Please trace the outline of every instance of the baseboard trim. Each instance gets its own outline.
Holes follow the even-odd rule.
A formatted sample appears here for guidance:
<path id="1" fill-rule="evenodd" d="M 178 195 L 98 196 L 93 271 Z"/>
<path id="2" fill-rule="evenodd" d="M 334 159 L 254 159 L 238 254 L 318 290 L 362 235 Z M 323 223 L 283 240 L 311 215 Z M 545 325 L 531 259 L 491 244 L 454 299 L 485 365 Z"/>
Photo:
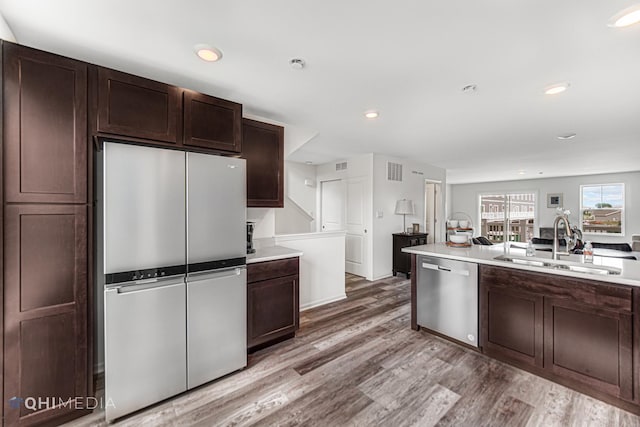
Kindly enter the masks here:
<path id="1" fill-rule="evenodd" d="M 344 299 L 346 299 L 346 293 L 338 296 L 335 296 L 316 301 L 310 303 L 304 304 L 300 306 L 300 311 L 304 311 L 313 308 L 323 305 L 338 301 Z"/>

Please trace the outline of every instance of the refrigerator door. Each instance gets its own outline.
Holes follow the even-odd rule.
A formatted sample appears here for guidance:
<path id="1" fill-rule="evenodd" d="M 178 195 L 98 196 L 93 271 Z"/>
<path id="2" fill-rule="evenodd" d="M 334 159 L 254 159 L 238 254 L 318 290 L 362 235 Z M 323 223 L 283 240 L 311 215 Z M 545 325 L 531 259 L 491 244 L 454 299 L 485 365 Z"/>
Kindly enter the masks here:
<path id="1" fill-rule="evenodd" d="M 246 191 L 245 160 L 242 159 L 195 153 L 187 153 L 187 263 L 190 264 L 246 257 Z"/>
<path id="2" fill-rule="evenodd" d="M 246 328 L 246 268 L 236 268 L 191 274 L 187 278 L 187 378 L 187 384 L 190 389 L 247 366 Z"/>
<path id="3" fill-rule="evenodd" d="M 185 264 L 185 153 L 179 151 L 107 142 L 104 145 L 103 162 L 104 226 L 104 274 Z"/>
<path id="4" fill-rule="evenodd" d="M 106 419 L 110 421 L 186 390 L 186 294 L 184 276 L 174 278 L 165 278 L 153 283 L 109 289 L 105 290 L 105 395 L 113 401 L 114 406 L 108 405 L 106 409 Z"/>

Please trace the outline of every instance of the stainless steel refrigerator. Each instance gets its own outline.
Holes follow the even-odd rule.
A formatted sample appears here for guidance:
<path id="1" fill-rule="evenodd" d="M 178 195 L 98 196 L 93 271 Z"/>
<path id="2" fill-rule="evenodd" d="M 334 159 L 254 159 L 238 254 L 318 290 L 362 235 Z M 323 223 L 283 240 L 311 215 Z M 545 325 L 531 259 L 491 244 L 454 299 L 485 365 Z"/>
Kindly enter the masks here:
<path id="1" fill-rule="evenodd" d="M 98 156 L 98 278 L 104 285 L 105 394 L 114 404 L 106 407 L 106 418 L 110 421 L 246 366 L 246 207 L 245 161 L 241 159 L 104 141 Z"/>

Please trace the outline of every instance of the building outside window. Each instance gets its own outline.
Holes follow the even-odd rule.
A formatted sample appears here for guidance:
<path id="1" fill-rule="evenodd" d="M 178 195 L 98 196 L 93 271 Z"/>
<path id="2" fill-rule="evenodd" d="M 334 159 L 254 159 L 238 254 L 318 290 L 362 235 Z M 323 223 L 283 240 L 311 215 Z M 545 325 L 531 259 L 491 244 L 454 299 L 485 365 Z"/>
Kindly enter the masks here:
<path id="1" fill-rule="evenodd" d="M 479 196 L 480 228 L 481 235 L 487 237 L 491 242 L 516 241 L 526 242 L 533 237 L 535 220 L 535 193 L 526 193 L 484 194 Z"/>
<path id="2" fill-rule="evenodd" d="M 595 234 L 624 235 L 624 210 L 625 206 L 624 195 L 624 184 L 618 182 L 617 184 L 581 185 L 581 226 L 583 233 L 590 234 Z"/>

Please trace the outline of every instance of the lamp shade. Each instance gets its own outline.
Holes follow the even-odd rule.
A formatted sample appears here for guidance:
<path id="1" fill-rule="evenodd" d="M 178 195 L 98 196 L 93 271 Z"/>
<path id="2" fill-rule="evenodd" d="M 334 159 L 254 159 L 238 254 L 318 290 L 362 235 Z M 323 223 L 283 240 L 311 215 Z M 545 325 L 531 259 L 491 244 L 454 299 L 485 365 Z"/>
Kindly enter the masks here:
<path id="1" fill-rule="evenodd" d="M 395 213 L 395 214 L 404 215 L 413 215 L 414 213 L 414 208 L 412 200 L 402 199 L 396 202 Z"/>

